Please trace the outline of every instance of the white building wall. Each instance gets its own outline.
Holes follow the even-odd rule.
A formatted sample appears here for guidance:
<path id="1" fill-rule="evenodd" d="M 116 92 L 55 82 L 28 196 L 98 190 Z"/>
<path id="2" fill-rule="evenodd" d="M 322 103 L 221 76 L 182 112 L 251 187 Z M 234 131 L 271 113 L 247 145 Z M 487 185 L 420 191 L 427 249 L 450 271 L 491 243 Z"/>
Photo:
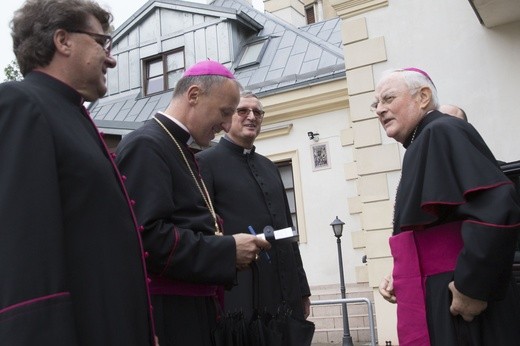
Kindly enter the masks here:
<path id="1" fill-rule="evenodd" d="M 428 72 L 437 87 L 441 103 L 449 103 L 458 105 L 466 111 L 469 120 L 481 134 L 497 158 L 504 161 L 520 160 L 520 137 L 518 133 L 520 129 L 520 108 L 515 105 L 520 93 L 520 22 L 508 24 L 489 29 L 481 25 L 468 1 L 456 0 L 424 0 L 420 1 L 390 1 L 388 6 L 362 15 L 366 18 L 370 38 L 384 36 L 388 61 L 374 65 L 374 74 L 376 82 L 384 69 L 415 66 Z"/>
<path id="2" fill-rule="evenodd" d="M 342 146 L 340 140 L 340 130 L 347 126 L 348 111 L 344 109 L 281 123 L 279 125 L 292 123 L 293 127 L 288 135 L 262 139 L 255 142 L 257 152 L 268 157 L 282 152 L 297 150 L 299 159 L 307 241 L 299 245 L 310 286 L 339 283 L 339 274 L 337 244 L 330 224 L 337 216 L 345 223 L 342 239 L 342 250 L 345 278 L 346 283 L 356 283 L 355 266 L 361 266 L 362 251 L 354 250 L 351 237 L 351 232 L 360 230 L 359 220 L 358 216 L 350 216 L 348 209 L 348 197 L 357 194 L 355 182 L 346 182 L 344 168 L 345 163 L 353 160 L 353 152 L 351 147 Z M 319 133 L 319 143 L 328 143 L 330 154 L 330 169 L 314 171 L 312 167 L 311 145 L 316 143 L 306 135 L 310 131 Z"/>

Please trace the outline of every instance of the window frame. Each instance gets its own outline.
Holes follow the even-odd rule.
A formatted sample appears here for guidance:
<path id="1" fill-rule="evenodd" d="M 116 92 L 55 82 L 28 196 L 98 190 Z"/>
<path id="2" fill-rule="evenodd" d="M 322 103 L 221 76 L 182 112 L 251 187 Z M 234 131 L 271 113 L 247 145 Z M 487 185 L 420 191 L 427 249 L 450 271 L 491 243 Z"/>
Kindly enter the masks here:
<path id="1" fill-rule="evenodd" d="M 185 71 L 186 67 L 186 59 L 185 54 L 184 47 L 171 50 L 152 56 L 146 58 L 142 60 L 143 68 L 142 67 L 143 93 L 144 96 L 148 96 L 161 93 L 170 90 L 174 89 L 175 85 L 169 85 L 168 81 L 168 77 L 170 73 L 178 71 Z M 178 69 L 168 70 L 168 64 L 167 66 L 168 56 L 181 52 L 182 51 L 183 67 Z M 157 91 L 149 92 L 149 82 L 154 78 L 159 77 L 157 76 L 162 76 L 162 89 Z M 152 63 L 162 62 L 162 73 L 152 77 L 152 79 L 149 75 L 149 70 Z"/>
<path id="2" fill-rule="evenodd" d="M 308 25 L 316 23 L 316 8 L 315 3 L 312 4 L 304 8 L 305 12 L 305 16 L 307 24 Z M 312 23 L 310 20 L 310 15 L 312 11 Z"/>
<path id="3" fill-rule="evenodd" d="M 267 157 L 278 166 L 280 164 L 287 165 L 285 164 L 290 164 L 292 168 L 293 187 L 295 203 L 295 211 L 297 223 L 296 227 L 298 232 L 300 243 L 307 243 L 307 237 L 304 207 L 303 204 L 303 194 L 299 159 L 298 152 L 295 150 L 286 152 L 269 155 Z"/>
<path id="4" fill-rule="evenodd" d="M 259 64 L 267 48 L 268 44 L 270 40 L 270 37 L 261 37 L 247 43 L 242 47 L 240 56 L 237 60 L 237 67 L 234 69 L 239 69 L 248 67 L 253 66 Z M 253 60 L 242 64 L 242 60 L 245 56 L 248 48 L 257 44 L 263 44 L 255 60 Z"/>

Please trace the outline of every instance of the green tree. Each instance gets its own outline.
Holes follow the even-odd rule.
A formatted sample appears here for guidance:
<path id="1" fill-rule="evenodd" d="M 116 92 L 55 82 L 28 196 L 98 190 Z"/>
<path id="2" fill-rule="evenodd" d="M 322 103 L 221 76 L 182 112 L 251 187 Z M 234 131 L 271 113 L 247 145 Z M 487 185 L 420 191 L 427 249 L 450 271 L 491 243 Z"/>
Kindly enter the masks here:
<path id="1" fill-rule="evenodd" d="M 16 60 L 13 60 L 8 66 L 4 68 L 4 72 L 5 76 L 4 82 L 9 81 L 18 81 L 23 79 L 23 77 L 19 70 L 19 67 Z"/>

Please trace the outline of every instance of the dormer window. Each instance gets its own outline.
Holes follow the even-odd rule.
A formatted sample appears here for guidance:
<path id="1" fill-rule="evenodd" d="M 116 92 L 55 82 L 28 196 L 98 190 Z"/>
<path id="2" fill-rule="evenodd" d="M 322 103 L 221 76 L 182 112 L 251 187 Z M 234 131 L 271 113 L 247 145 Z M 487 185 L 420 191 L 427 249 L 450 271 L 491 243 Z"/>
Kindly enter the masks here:
<path id="1" fill-rule="evenodd" d="M 144 60 L 144 94 L 148 95 L 160 92 L 174 88 L 176 83 L 182 76 L 185 70 L 184 48 L 166 52 L 156 56 Z"/>
<path id="2" fill-rule="evenodd" d="M 242 55 L 237 66 L 237 68 L 245 67 L 257 64 L 260 62 L 263 55 L 266 49 L 269 40 L 266 38 L 262 38 L 262 39 L 248 44 L 244 47 Z"/>

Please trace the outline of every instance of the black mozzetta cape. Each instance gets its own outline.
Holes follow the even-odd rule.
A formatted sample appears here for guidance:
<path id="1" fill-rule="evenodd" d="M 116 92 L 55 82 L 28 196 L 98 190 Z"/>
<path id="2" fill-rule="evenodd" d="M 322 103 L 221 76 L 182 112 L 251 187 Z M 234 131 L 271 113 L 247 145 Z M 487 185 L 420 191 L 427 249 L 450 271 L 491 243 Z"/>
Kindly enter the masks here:
<path id="1" fill-rule="evenodd" d="M 138 232 L 123 186 L 94 125 L 82 109 L 82 98 L 75 90 L 43 73 L 32 72 L 21 82 L 4 83 L 0 87 L 0 339 L 0 344 L 12 346 L 22 345 L 63 346 L 85 345 L 128 346 L 153 345 L 153 332 L 144 264 Z"/>
<path id="2" fill-rule="evenodd" d="M 501 171 L 494 157 L 476 130 L 468 122 L 434 111 L 423 118 L 415 133 L 403 144 L 407 149 L 404 157 L 401 180 L 397 191 L 394 220 L 394 234 L 409 230 L 419 231 L 425 228 L 458 220 L 463 221 L 461 231 L 464 244 L 454 272 L 439 276 L 438 280 L 429 280 L 427 299 L 431 312 L 435 312 L 451 326 L 448 307 L 442 300 L 449 299 L 447 285 L 452 279 L 461 292 L 471 297 L 489 302 L 489 308 L 472 324 L 474 333 L 491 335 L 492 345 L 514 344 L 519 341 L 508 343 L 519 335 L 520 311 L 516 287 L 511 284 L 511 271 L 517 235 L 520 227 L 520 203 L 512 183 Z M 500 337 L 493 333 L 493 324 L 496 328 L 499 318 L 512 319 L 512 329 L 507 332 L 502 328 Z M 438 341 L 442 334 L 451 335 L 445 331 L 430 331 L 433 344 L 450 345 L 449 340 Z M 487 330 L 484 334 L 479 328 Z"/>
<path id="3" fill-rule="evenodd" d="M 255 152 L 254 148 L 248 153 L 244 153 L 244 149 L 223 137 L 218 144 L 197 154 L 203 177 L 214 202 L 217 213 L 222 217 L 224 225 L 224 234 L 248 233 L 248 226 L 252 226 L 257 233 L 261 233 L 265 226 L 270 225 L 277 229 L 292 227 L 292 220 L 283 184 L 277 167 L 267 158 Z M 259 304 L 274 313 L 283 300 L 291 305 L 294 315 L 303 318 L 302 298 L 311 295 L 297 243 L 292 243 L 274 243 L 272 248 L 268 252 L 271 260 L 270 264 L 262 254 L 258 261 L 260 284 Z M 225 294 L 225 306 L 228 311 L 243 311 L 247 319 L 252 313 L 252 293 L 251 270 L 238 272 L 238 284 Z"/>

